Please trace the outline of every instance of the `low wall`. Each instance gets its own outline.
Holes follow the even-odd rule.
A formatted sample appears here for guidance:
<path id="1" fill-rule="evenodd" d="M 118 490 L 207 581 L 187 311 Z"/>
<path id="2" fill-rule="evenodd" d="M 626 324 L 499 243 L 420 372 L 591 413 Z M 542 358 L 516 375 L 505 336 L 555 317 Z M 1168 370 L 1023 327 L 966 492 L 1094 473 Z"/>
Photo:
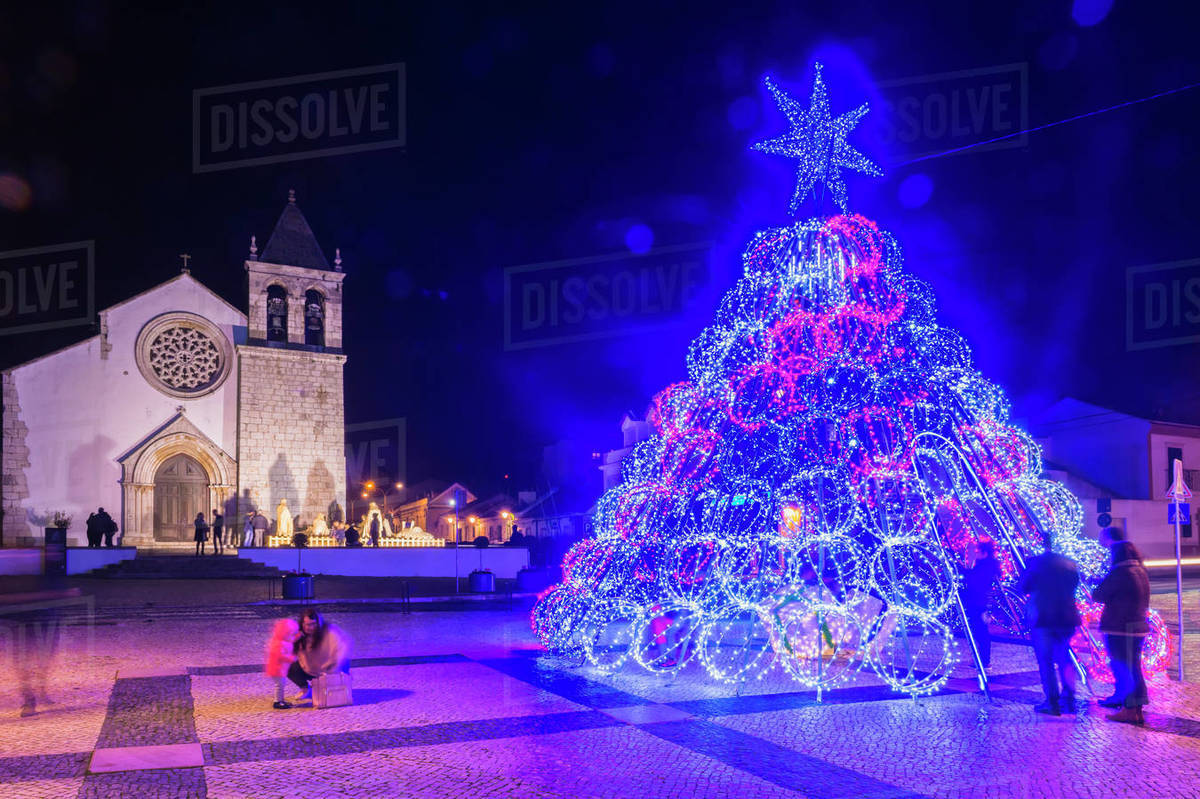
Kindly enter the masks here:
<path id="1" fill-rule="evenodd" d="M 1124 529 L 1146 559 L 1174 558 L 1174 526 L 1167 523 L 1168 500 L 1131 500 L 1113 499 L 1111 513 L 1113 525 Z M 1185 557 L 1193 557 L 1200 553 L 1200 537 L 1197 533 L 1198 521 L 1195 516 L 1200 507 L 1194 501 L 1192 505 L 1193 527 L 1192 537 L 1181 539 L 1181 554 Z M 1084 499 L 1085 533 L 1095 539 L 1099 533 L 1096 521 L 1095 500 Z"/>
<path id="2" fill-rule="evenodd" d="M 6 548 L 0 549 L 0 575 L 34 575 L 42 573 L 42 548 Z"/>
<path id="3" fill-rule="evenodd" d="M 303 550 L 301 565 L 304 571 L 314 574 L 373 577 L 391 576 L 404 577 L 455 577 L 455 551 L 458 555 L 458 574 L 464 577 L 481 565 L 491 570 L 498 579 L 514 579 L 519 570 L 529 564 L 528 549 L 521 547 L 498 547 L 482 549 L 472 547 L 452 548 L 309 548 Z M 238 550 L 238 557 L 286 571 L 296 570 L 297 550 L 293 548 L 243 548 Z"/>
<path id="4" fill-rule="evenodd" d="M 68 575 L 79 575 L 136 557 L 136 547 L 91 548 L 81 547 L 67 547 L 66 552 L 66 570 Z M 29 548 L 0 548 L 0 575 L 40 575 L 43 569 L 43 547 L 31 547 Z"/>
<path id="5" fill-rule="evenodd" d="M 67 547 L 67 574 L 72 575 L 82 574 L 136 557 L 137 547 L 125 547 L 81 548 Z"/>

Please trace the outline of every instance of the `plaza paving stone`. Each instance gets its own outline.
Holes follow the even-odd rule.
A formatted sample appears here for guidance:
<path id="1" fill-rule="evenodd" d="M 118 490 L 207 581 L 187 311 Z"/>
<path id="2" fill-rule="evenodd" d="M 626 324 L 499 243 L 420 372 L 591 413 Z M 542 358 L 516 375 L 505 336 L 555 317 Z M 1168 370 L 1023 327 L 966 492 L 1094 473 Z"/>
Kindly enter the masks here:
<path id="1" fill-rule="evenodd" d="M 609 675 L 542 653 L 531 636 L 526 609 L 411 613 L 339 610 L 333 617 L 354 638 L 354 707 L 276 711 L 270 707 L 272 686 L 258 665 L 276 609 L 214 615 L 201 606 L 190 613 L 97 612 L 104 625 L 67 627 L 48 687 L 57 702 L 30 718 L 18 718 L 19 698 L 11 681 L 0 681 L 0 797 L 380 797 L 384 796 L 477 797 L 885 797 L 1200 796 L 1200 686 L 1161 679 L 1154 682 L 1146 729 L 1108 723 L 1094 703 L 1078 716 L 1041 717 L 1031 711 L 1040 694 L 1030 650 L 1012 642 L 995 646 L 991 703 L 979 695 L 971 666 L 960 666 L 944 692 L 917 700 L 896 696 L 868 674 L 852 673 L 844 685 L 816 697 L 775 669 L 739 688 L 712 684 L 695 666 L 670 679 L 628 669 Z M 198 743 L 204 766 L 89 773 L 95 749 Z"/>

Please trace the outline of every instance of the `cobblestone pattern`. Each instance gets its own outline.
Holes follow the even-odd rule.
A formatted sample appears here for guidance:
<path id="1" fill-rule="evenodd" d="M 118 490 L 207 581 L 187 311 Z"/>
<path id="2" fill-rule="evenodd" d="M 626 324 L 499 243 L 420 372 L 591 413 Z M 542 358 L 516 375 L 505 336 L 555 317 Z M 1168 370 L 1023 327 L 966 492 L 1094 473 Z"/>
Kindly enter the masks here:
<path id="1" fill-rule="evenodd" d="M 351 659 L 351 668 L 359 668 L 381 666 L 410 665 L 437 663 L 449 663 L 470 662 L 470 659 L 458 654 L 448 654 L 444 655 L 402 656 L 361 658 Z M 259 673 L 263 670 L 260 664 L 201 667 L 189 667 L 188 673 L 194 676 L 212 676 Z"/>
<path id="2" fill-rule="evenodd" d="M 21 780 L 50 780 L 68 777 L 81 777 L 85 774 L 91 752 L 77 752 L 73 753 L 42 755 L 34 755 L 0 758 L 0 783 L 14 782 Z"/>
<path id="3" fill-rule="evenodd" d="M 650 700 L 559 670 L 551 662 L 518 658 L 514 659 L 490 659 L 481 662 L 503 673 L 524 681 L 588 707 L 605 708 L 647 704 Z"/>
<path id="4" fill-rule="evenodd" d="M 466 722 L 450 722 L 403 728 L 391 728 L 247 741 L 236 741 L 204 745 L 205 762 L 213 764 L 316 757 L 334 751 L 347 754 L 402 747 L 465 743 L 492 739 L 529 737 L 573 730 L 616 725 L 621 723 L 594 710 L 536 716 L 525 716 Z"/>
<path id="5" fill-rule="evenodd" d="M 350 708 L 334 708 L 314 712 L 301 708 L 285 712 L 271 710 L 271 683 L 266 677 L 224 676 L 194 678 L 195 718 L 201 742 L 212 742 L 340 733 L 452 723 L 468 723 L 500 718 L 543 716 L 585 710 L 582 705 L 501 674 L 478 663 L 465 662 L 351 669 L 355 702 Z"/>
<path id="6" fill-rule="evenodd" d="M 206 799 L 209 795 L 203 768 L 182 768 L 178 769 L 156 769 L 98 774 L 89 774 L 77 792 L 78 799 L 113 799 L 117 797 L 132 799 Z"/>
<path id="7" fill-rule="evenodd" d="M 1078 716 L 1042 717 L 1030 711 L 1040 696 L 1029 648 L 1001 643 L 993 652 L 993 703 L 982 700 L 971 667 L 960 667 L 942 695 L 916 700 L 894 696 L 867 675 L 857 675 L 844 687 L 816 697 L 773 671 L 739 688 L 714 684 L 691 666 L 673 680 L 630 670 L 607 676 L 542 654 L 533 645 L 522 613 L 414 614 L 354 613 L 335 618 L 356 641 L 355 705 L 348 708 L 271 710 L 269 680 L 246 670 L 259 656 L 271 619 L 209 621 L 200 608 L 194 621 L 103 628 L 91 657 L 79 657 L 78 641 L 66 644 L 51 686 L 61 703 L 27 720 L 0 714 L 0 766 L 21 781 L 4 780 L 1 796 L 276 796 L 727 797 L 839 796 L 1019 797 L 1200 797 L 1200 690 L 1165 679 L 1153 683 L 1146 729 L 1111 724 L 1093 703 Z M 189 670 L 195 734 L 204 749 L 205 767 L 73 777 L 66 772 L 103 737 L 94 714 L 112 706 L 115 718 L 133 712 L 108 694 L 134 699 L 139 681 L 163 697 L 162 680 L 187 686 L 189 677 L 112 680 L 122 668 Z M 57 764 L 38 774 L 25 755 L 54 755 Z M 671 721 L 666 706 L 698 718 Z M 186 719 L 170 710 L 169 724 L 186 729 Z M 14 689 L 0 682 L 0 697 L 16 700 Z M 1107 694 L 1108 686 L 1096 685 L 1091 696 Z"/>
<path id="8" fill-rule="evenodd" d="M 466 747 L 458 745 L 423 746 L 345 755 L 329 755 L 267 767 L 252 763 L 205 767 L 210 796 L 231 797 L 404 797 L 539 799 L 630 799 L 637 797 L 713 797 L 717 799 L 782 799 L 802 796 L 722 763 L 668 744 L 629 725 L 619 725 L 514 739 L 509 738 L 475 742 Z"/>
<path id="9" fill-rule="evenodd" d="M 190 682 L 188 675 L 121 679 L 116 680 L 108 705 L 108 712 L 95 747 L 102 748 L 129 746 L 148 746 L 197 742 Z"/>
<path id="10" fill-rule="evenodd" d="M 808 796 L 823 799 L 852 796 L 864 799 L 895 799 L 899 797 L 919 797 L 923 795 L 880 782 L 864 775 L 810 755 L 708 721 L 680 721 L 647 725 L 641 728 L 647 733 L 789 789 L 801 791 Z"/>
<path id="11" fill-rule="evenodd" d="M 2 794 L 6 796 L 10 795 L 24 799 L 73 799 L 77 796 L 84 781 L 84 777 L 47 780 L 28 781 L 9 786 L 2 786 L 9 790 L 11 794 Z"/>

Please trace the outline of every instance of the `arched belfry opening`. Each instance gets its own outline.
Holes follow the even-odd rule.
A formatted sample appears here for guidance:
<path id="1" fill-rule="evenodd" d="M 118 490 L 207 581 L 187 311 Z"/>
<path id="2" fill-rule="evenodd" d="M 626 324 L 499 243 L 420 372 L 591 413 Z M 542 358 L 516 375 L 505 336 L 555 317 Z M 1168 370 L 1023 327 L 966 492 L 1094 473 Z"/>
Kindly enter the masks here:
<path id="1" fill-rule="evenodd" d="M 268 341 L 281 342 L 288 342 L 288 296 L 285 288 L 277 284 L 273 284 L 267 288 L 266 321 L 266 336 Z"/>
<path id="2" fill-rule="evenodd" d="M 325 299 L 322 293 L 314 289 L 310 289 L 306 292 L 304 309 L 305 341 L 306 345 L 322 347 L 325 345 Z"/>

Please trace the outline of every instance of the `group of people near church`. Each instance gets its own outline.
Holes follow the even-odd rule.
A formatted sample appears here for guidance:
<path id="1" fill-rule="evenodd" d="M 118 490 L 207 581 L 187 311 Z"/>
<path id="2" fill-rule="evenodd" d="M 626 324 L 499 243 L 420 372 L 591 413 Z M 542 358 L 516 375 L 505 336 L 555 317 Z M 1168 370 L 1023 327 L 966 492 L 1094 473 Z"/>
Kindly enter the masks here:
<path id="1" fill-rule="evenodd" d="M 224 550 L 224 542 L 223 538 L 225 529 L 224 517 L 217 509 L 213 509 L 211 525 L 206 521 L 203 513 L 198 513 L 194 521 L 195 532 L 194 537 L 196 548 L 196 556 L 204 555 L 205 545 L 211 530 L 213 545 L 213 555 L 221 555 Z"/>
<path id="2" fill-rule="evenodd" d="M 1113 694 L 1097 703 L 1114 711 L 1105 718 L 1118 723 L 1144 724 L 1143 708 L 1148 702 L 1148 692 L 1141 661 L 1143 644 L 1149 632 L 1149 578 L 1140 553 L 1121 528 L 1107 527 L 1100 531 L 1099 542 L 1109 550 L 1109 572 L 1092 588 L 1092 600 L 1104 605 L 1099 624 L 1115 683 Z M 1047 538 L 1045 553 L 1030 558 L 1015 588 L 1029 598 L 1025 614 L 1046 700 L 1034 707 L 1038 713 L 1056 716 L 1078 712 L 1076 688 L 1077 674 L 1069 643 L 1082 622 L 1076 599 L 1081 580 L 1077 563 L 1053 550 Z M 963 574 L 963 602 L 970 630 L 984 669 L 990 667 L 991 641 L 986 615 L 989 594 L 1001 574 L 992 540 L 977 542 L 971 565 Z"/>
<path id="3" fill-rule="evenodd" d="M 100 548 L 102 539 L 106 547 L 114 547 L 114 536 L 119 530 L 118 526 L 111 516 L 107 513 L 103 507 L 99 507 L 97 511 L 89 515 L 86 524 L 86 535 L 89 548 Z"/>

